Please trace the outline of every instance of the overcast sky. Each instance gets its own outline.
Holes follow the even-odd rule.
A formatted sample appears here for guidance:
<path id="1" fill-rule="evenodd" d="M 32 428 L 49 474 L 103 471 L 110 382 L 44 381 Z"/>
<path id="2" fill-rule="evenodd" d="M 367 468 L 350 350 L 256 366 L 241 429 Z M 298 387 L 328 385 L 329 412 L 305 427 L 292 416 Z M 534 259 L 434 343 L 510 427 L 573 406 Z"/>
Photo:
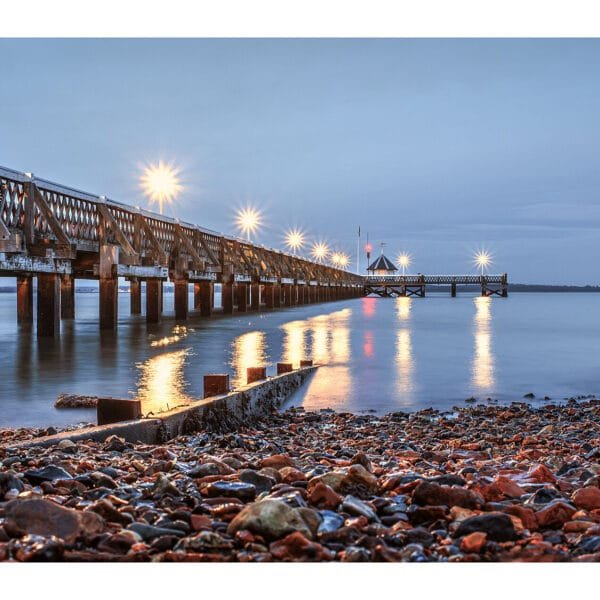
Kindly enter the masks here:
<path id="1" fill-rule="evenodd" d="M 0 164 L 136 205 L 146 204 L 137 184 L 140 165 L 160 159 L 174 161 L 182 168 L 185 190 L 171 214 L 220 231 L 233 232 L 235 209 L 249 203 L 263 210 L 266 222 L 256 240 L 281 248 L 283 229 L 297 226 L 355 255 L 358 225 L 376 247 L 383 241 L 391 259 L 402 249 L 412 252 L 414 272 L 470 272 L 472 252 L 483 247 L 494 253 L 494 271 L 507 271 L 512 282 L 559 283 L 600 283 L 600 40 L 0 40 Z"/>

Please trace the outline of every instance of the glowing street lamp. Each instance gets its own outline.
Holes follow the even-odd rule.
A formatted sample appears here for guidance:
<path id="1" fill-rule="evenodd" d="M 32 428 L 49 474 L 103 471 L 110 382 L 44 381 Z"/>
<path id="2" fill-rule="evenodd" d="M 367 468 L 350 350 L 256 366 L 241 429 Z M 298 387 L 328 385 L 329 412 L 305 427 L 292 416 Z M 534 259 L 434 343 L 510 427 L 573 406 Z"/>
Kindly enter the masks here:
<path id="1" fill-rule="evenodd" d="M 163 209 L 165 205 L 172 203 L 183 189 L 182 185 L 179 178 L 180 173 L 180 169 L 173 164 L 166 163 L 161 160 L 157 163 L 151 164 L 144 168 L 139 180 L 139 184 L 144 194 L 148 197 L 150 204 L 158 203 L 159 213 L 163 215 Z"/>
<path id="2" fill-rule="evenodd" d="M 293 229 L 287 231 L 285 235 L 285 242 L 288 247 L 292 250 L 293 254 L 296 254 L 297 250 L 301 248 L 304 244 L 305 239 L 304 237 L 304 233 L 298 229 Z"/>
<path id="3" fill-rule="evenodd" d="M 331 261 L 334 266 L 339 266 L 341 261 L 341 253 L 339 252 L 334 252 L 331 256 Z"/>
<path id="4" fill-rule="evenodd" d="M 255 232 L 262 222 L 262 217 L 260 212 L 256 209 L 252 207 L 246 207 L 238 211 L 236 218 L 236 225 L 246 236 L 248 241 L 250 241 L 250 235 L 255 233 Z"/>
<path id="5" fill-rule="evenodd" d="M 409 266 L 411 262 L 411 255 L 407 253 L 402 253 L 398 256 L 397 260 L 401 267 L 403 276 L 405 275 L 406 270 Z"/>
<path id="6" fill-rule="evenodd" d="M 323 242 L 317 242 L 312 246 L 311 253 L 312 256 L 317 262 L 322 263 L 329 253 L 329 247 Z"/>
<path id="7" fill-rule="evenodd" d="M 480 251 L 475 254 L 474 258 L 474 262 L 477 267 L 481 269 L 481 275 L 483 276 L 486 268 L 492 263 L 492 258 L 491 254 L 486 251 Z"/>
<path id="8" fill-rule="evenodd" d="M 340 268 L 346 269 L 349 265 L 350 259 L 348 255 L 343 253 L 340 253 L 339 260 L 339 264 Z"/>

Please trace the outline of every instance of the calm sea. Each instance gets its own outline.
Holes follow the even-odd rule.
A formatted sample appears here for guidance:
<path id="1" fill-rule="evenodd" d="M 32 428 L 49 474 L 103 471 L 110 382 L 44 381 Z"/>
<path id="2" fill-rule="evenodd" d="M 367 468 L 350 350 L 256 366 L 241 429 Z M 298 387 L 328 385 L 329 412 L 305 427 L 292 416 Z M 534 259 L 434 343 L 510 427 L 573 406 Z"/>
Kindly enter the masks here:
<path id="1" fill-rule="evenodd" d="M 235 385 L 242 383 L 247 366 L 266 366 L 271 375 L 278 360 L 297 362 L 308 357 L 323 365 L 290 402 L 314 409 L 329 407 L 337 410 L 386 412 L 434 407 L 449 408 L 472 396 L 484 402 L 489 398 L 503 402 L 522 399 L 524 393 L 533 392 L 538 400 L 546 396 L 556 399 L 600 392 L 600 295 L 591 294 L 512 294 L 508 299 L 430 294 L 426 299 L 360 299 L 226 318 L 192 318 L 181 326 L 172 319 L 173 295 L 165 294 L 165 320 L 159 326 L 147 326 L 144 317 L 130 318 L 128 295 L 119 295 L 119 328 L 114 334 L 97 330 L 97 294 L 77 293 L 75 321 L 64 321 L 60 340 L 37 340 L 35 332 L 17 329 L 15 294 L 0 294 L 0 426 L 60 425 L 94 419 L 94 410 L 56 410 L 52 405 L 60 393 L 141 397 L 145 413 L 185 404 L 202 397 L 202 375 L 212 372 L 230 372 Z"/>

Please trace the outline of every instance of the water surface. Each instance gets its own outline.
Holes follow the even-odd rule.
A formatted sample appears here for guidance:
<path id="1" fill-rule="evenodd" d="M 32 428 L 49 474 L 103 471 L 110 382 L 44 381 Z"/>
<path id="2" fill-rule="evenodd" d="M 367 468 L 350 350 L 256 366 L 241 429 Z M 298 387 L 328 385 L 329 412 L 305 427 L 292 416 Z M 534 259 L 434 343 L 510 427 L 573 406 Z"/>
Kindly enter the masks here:
<path id="1" fill-rule="evenodd" d="M 506 299 L 431 294 L 427 297 L 390 299 L 367 298 L 260 313 L 205 319 L 194 317 L 179 325 L 172 318 L 173 295 L 165 294 L 165 320 L 159 325 L 147 326 L 144 317 L 130 317 L 128 295 L 119 296 L 119 325 L 116 333 L 98 331 L 98 294 L 77 293 L 75 321 L 63 321 L 60 340 L 37 340 L 34 331 L 16 327 L 16 300 L 14 294 L 0 294 L 0 426 L 59 425 L 94 419 L 94 411 L 57 410 L 52 407 L 58 393 L 68 393 L 142 398 L 144 413 L 155 413 L 202 398 L 202 375 L 212 372 L 230 372 L 234 385 L 242 385 L 248 366 L 266 366 L 269 374 L 274 374 L 276 361 L 290 361 L 297 365 L 302 358 L 310 358 L 323 365 L 290 402 L 312 409 L 328 407 L 338 410 L 386 412 L 394 410 L 415 410 L 429 406 L 449 408 L 469 397 L 507 401 L 521 398 L 528 392 L 559 399 L 573 395 L 599 393 L 600 357 L 600 295 L 571 293 L 515 294 Z"/>

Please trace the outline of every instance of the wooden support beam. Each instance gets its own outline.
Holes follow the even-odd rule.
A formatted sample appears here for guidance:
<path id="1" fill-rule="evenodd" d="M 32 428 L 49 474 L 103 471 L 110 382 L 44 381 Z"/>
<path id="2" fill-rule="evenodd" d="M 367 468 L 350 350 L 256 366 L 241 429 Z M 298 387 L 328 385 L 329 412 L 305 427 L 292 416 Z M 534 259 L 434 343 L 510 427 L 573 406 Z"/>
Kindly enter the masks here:
<path id="1" fill-rule="evenodd" d="M 210 316 L 214 305 L 214 284 L 209 281 L 203 281 L 194 284 L 194 308 L 200 311 L 201 316 Z"/>
<path id="2" fill-rule="evenodd" d="M 119 226 L 108 206 L 98 202 L 97 207 L 101 217 L 112 232 L 116 240 L 123 252 L 128 257 L 128 261 L 134 264 L 139 264 L 139 255 L 129 241 Z"/>
<path id="3" fill-rule="evenodd" d="M 261 287 L 259 283 L 252 283 L 250 287 L 250 304 L 251 310 L 256 311 L 260 309 L 260 287 Z"/>
<path id="4" fill-rule="evenodd" d="M 59 275 L 52 273 L 39 273 L 37 276 L 37 337 L 59 337 L 60 333 L 60 288 Z"/>
<path id="5" fill-rule="evenodd" d="M 176 280 L 174 283 L 174 298 L 175 318 L 178 320 L 186 320 L 188 316 L 189 293 L 187 280 Z"/>
<path id="6" fill-rule="evenodd" d="M 130 281 L 130 313 L 133 315 L 137 315 L 141 314 L 142 310 L 141 295 L 141 283 L 140 279 L 136 278 L 132 278 Z"/>
<path id="7" fill-rule="evenodd" d="M 71 275 L 60 275 L 61 299 L 61 319 L 75 319 L 75 278 Z"/>
<path id="8" fill-rule="evenodd" d="M 193 264 L 195 269 L 204 270 L 204 261 L 199 255 L 183 229 L 179 224 L 175 224 L 174 232 L 176 236 L 187 252 L 192 259 Z"/>
<path id="9" fill-rule="evenodd" d="M 246 312 L 248 309 L 248 305 L 249 285 L 246 283 L 237 283 L 235 287 L 236 289 L 236 303 L 238 312 Z"/>
<path id="10" fill-rule="evenodd" d="M 159 323 L 161 319 L 162 307 L 162 280 L 156 279 L 148 279 L 146 282 L 146 319 L 147 323 Z"/>
<path id="11" fill-rule="evenodd" d="M 168 265 L 168 257 L 159 242 L 151 228 L 146 221 L 143 215 L 136 215 L 136 218 L 146 238 L 150 243 L 152 250 L 154 260 L 160 265 L 164 266 Z"/>
<path id="12" fill-rule="evenodd" d="M 32 182 L 33 199 L 35 204 L 43 217 L 50 227 L 59 244 L 60 245 L 70 247 L 71 242 L 68 236 L 64 231 L 60 223 L 50 208 L 42 194 L 34 183 Z"/>
<path id="13" fill-rule="evenodd" d="M 231 281 L 227 281 L 222 283 L 222 306 L 224 314 L 233 314 L 234 310 L 234 285 Z"/>
<path id="14" fill-rule="evenodd" d="M 33 321 L 33 275 L 17 275 L 17 324 L 31 324 Z"/>
<path id="15" fill-rule="evenodd" d="M 214 254 L 207 243 L 202 232 L 200 230 L 196 230 L 195 236 L 198 241 L 202 247 L 212 265 L 216 267 L 221 267 L 220 262 Z"/>

